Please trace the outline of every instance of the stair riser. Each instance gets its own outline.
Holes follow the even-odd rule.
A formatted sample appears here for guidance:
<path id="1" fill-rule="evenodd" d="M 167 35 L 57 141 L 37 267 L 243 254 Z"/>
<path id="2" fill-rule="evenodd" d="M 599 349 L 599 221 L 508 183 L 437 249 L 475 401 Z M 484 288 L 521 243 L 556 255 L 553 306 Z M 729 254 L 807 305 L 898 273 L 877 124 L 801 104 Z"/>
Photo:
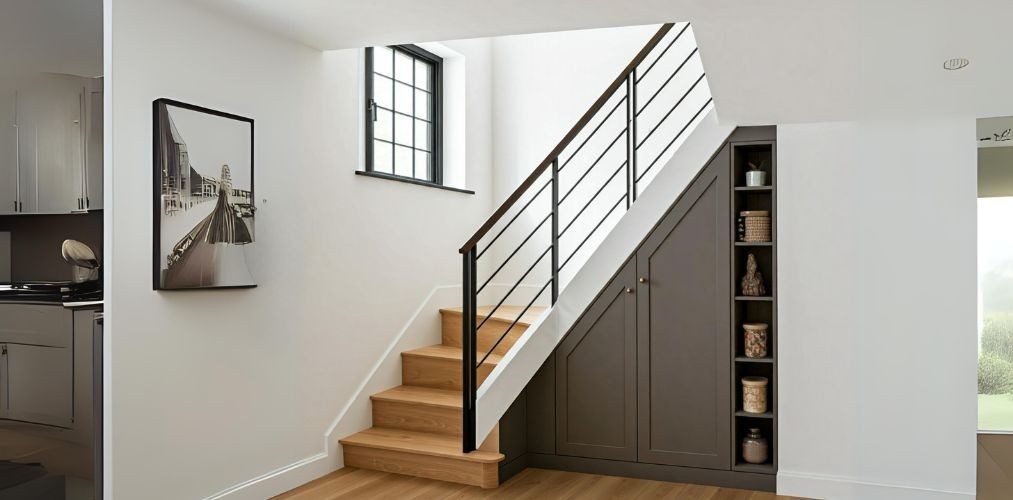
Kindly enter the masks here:
<path id="1" fill-rule="evenodd" d="M 458 408 L 447 408 L 400 402 L 373 400 L 372 405 L 372 422 L 374 427 L 380 427 L 460 436 L 462 432 L 462 411 Z"/>
<path id="2" fill-rule="evenodd" d="M 493 352 L 500 355 L 505 354 L 516 342 L 528 327 L 521 324 L 516 324 L 510 329 L 510 323 L 497 320 L 490 320 L 478 330 L 478 351 L 488 352 L 500 337 L 509 330 L 509 334 L 500 343 Z M 442 345 L 461 347 L 462 327 L 462 318 L 461 314 L 442 313 Z M 481 318 L 479 318 L 476 327 L 481 323 Z"/>
<path id="3" fill-rule="evenodd" d="M 412 453 L 346 445 L 343 447 L 344 461 L 346 466 L 368 469 L 433 479 L 494 489 L 498 484 L 498 463 L 477 463 Z"/>
<path id="4" fill-rule="evenodd" d="M 407 355 L 402 355 L 402 384 L 443 389 L 461 390 L 462 386 L 461 381 L 462 373 L 461 360 L 454 359 Z M 479 367 L 477 375 L 477 381 L 479 385 L 484 381 L 494 367 L 490 364 L 486 363 Z"/>

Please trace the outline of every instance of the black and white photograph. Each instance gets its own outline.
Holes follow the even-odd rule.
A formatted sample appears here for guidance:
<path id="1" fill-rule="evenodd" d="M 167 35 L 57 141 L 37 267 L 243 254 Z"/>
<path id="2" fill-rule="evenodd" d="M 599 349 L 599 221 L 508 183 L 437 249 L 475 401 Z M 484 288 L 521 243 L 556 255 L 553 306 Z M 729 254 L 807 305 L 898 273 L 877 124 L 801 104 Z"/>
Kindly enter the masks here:
<path id="1" fill-rule="evenodd" d="M 154 126 L 154 290 L 246 287 L 256 286 L 248 262 L 255 240 L 253 169 L 253 119 L 166 99 L 159 99 L 153 102 Z"/>

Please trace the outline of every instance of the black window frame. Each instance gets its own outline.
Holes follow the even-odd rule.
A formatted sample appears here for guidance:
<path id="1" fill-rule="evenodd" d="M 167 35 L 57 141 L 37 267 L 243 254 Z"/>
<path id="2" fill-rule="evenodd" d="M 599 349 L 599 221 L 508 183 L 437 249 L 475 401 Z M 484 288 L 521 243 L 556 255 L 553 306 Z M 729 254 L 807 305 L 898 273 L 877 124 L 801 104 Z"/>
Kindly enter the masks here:
<path id="1" fill-rule="evenodd" d="M 430 184 L 443 187 L 443 139 L 442 103 L 443 99 L 442 72 L 443 58 L 415 45 L 393 45 L 385 47 L 391 50 L 391 77 L 374 72 L 374 47 L 365 48 L 365 101 L 366 105 L 365 122 L 365 172 L 407 180 L 417 183 Z M 416 152 L 425 150 L 414 147 L 415 120 L 426 120 L 417 117 L 413 109 L 412 117 L 412 176 L 408 176 L 396 174 L 396 146 L 408 147 L 398 143 L 394 134 L 395 125 L 394 115 L 407 115 L 398 111 L 378 106 L 374 98 L 374 78 L 388 78 L 392 81 L 391 89 L 394 93 L 398 82 L 405 84 L 394 76 L 397 52 L 407 55 L 412 58 L 413 77 L 412 90 L 413 108 L 414 108 L 416 89 L 429 93 L 431 110 L 429 114 L 431 150 L 426 152 L 430 154 L 428 180 L 415 177 Z M 391 148 L 391 172 L 375 171 L 374 166 L 374 141 L 389 143 Z M 375 138 L 373 126 L 378 108 L 391 112 L 391 141 Z M 414 80 L 415 64 L 416 59 L 430 66 L 429 90 L 421 89 Z M 392 94 L 391 106 L 396 108 Z"/>

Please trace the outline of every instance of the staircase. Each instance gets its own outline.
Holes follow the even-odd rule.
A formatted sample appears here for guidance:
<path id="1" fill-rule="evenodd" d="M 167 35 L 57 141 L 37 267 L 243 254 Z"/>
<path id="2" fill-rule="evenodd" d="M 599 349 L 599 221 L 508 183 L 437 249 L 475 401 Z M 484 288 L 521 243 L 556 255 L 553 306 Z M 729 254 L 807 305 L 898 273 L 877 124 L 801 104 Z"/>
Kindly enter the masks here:
<path id="1" fill-rule="evenodd" d="M 477 451 L 464 453 L 461 446 L 462 432 L 462 310 L 458 308 L 441 309 L 442 343 L 402 352 L 402 385 L 371 395 L 373 427 L 341 440 L 346 466 L 390 472 L 491 488 L 498 485 L 498 464 L 504 457 L 499 451 L 498 431 L 494 430 Z M 478 372 L 478 379 L 480 384 L 544 308 L 532 307 L 518 320 L 520 308 L 504 306 L 490 316 L 491 307 L 478 308 L 478 321 L 487 321 L 478 338 L 480 356 L 488 356 Z M 494 345 L 504 333 L 508 333 L 498 345 Z"/>
<path id="2" fill-rule="evenodd" d="M 562 335 L 537 336 L 546 323 L 557 329 L 580 311 L 590 303 L 590 298 L 560 302 L 561 307 L 542 308 L 535 303 L 555 304 L 564 286 L 593 278 L 597 290 L 609 280 L 599 275 L 615 271 L 615 266 L 583 266 L 601 244 L 620 233 L 628 240 L 631 226 L 643 233 L 660 218 L 660 209 L 671 204 L 693 176 L 691 172 L 679 173 L 686 181 L 674 192 L 673 176 L 660 174 L 699 122 L 709 124 L 701 142 L 707 150 L 722 132 L 706 111 L 712 101 L 695 44 L 688 35 L 689 23 L 663 25 L 546 157 L 462 247 L 463 267 L 462 308 L 441 309 L 442 327 L 441 344 L 401 352 L 402 385 L 371 396 L 373 427 L 341 440 L 345 465 L 491 488 L 498 486 L 499 446 L 498 420 Z M 665 188 L 645 195 L 641 216 L 623 219 L 647 186 L 657 178 L 667 178 Z M 493 279 L 512 284 L 507 292 L 489 301 L 496 304 L 478 306 L 479 297 L 487 301 Z M 698 145 L 686 143 L 694 172 L 704 164 Z M 479 281 L 479 258 L 496 270 Z M 479 388 L 484 396 L 482 419 L 478 419 Z M 523 285 L 529 292 L 522 298 L 513 294 Z M 507 387 L 490 396 L 498 381 Z M 586 282 L 572 289 L 587 289 Z"/>

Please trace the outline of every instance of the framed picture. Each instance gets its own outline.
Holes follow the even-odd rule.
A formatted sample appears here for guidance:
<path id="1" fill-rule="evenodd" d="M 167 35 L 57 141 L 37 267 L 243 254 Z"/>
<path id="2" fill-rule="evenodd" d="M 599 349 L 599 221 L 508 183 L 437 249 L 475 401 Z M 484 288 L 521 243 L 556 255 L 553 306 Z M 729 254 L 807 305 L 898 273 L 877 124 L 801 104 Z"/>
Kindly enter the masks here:
<path id="1" fill-rule="evenodd" d="M 153 101 L 154 198 L 153 289 L 162 290 L 255 287 L 256 283 L 250 271 L 249 262 L 255 239 L 254 156 L 254 123 L 252 119 L 167 99 Z"/>

